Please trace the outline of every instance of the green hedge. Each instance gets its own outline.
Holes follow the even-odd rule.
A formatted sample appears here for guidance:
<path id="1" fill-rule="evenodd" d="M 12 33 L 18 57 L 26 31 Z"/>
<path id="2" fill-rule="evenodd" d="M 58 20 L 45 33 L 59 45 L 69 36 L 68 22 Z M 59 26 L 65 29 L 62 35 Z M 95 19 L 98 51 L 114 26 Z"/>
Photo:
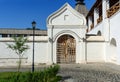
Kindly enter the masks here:
<path id="1" fill-rule="evenodd" d="M 0 82 L 58 82 L 61 78 L 61 76 L 57 76 L 57 74 L 59 70 L 59 66 L 57 65 L 53 65 L 55 66 L 51 66 L 42 71 L 36 71 L 32 73 L 33 72 L 12 72 L 0 73 Z"/>

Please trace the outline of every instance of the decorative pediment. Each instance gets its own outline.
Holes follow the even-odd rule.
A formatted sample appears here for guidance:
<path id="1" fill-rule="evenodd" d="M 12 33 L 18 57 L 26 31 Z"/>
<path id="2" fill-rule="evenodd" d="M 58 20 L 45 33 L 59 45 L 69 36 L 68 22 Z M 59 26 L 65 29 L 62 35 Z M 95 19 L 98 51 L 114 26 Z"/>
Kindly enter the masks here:
<path id="1" fill-rule="evenodd" d="M 50 15 L 47 20 L 47 25 L 86 25 L 86 21 L 85 17 L 74 9 L 67 3 L 66 4 L 62 6 L 59 10 Z"/>

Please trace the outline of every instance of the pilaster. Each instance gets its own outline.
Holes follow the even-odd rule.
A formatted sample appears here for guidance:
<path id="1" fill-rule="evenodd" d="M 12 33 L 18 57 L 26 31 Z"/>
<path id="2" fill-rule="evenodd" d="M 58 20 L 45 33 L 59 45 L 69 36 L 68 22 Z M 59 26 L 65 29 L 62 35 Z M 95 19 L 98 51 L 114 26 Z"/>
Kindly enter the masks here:
<path id="1" fill-rule="evenodd" d="M 90 15 L 88 18 L 88 31 L 90 31 L 91 30 L 92 18 Z"/>
<path id="2" fill-rule="evenodd" d="M 98 8 L 95 8 L 94 11 L 94 26 L 98 25 L 97 24 L 97 20 L 99 17 Z"/>

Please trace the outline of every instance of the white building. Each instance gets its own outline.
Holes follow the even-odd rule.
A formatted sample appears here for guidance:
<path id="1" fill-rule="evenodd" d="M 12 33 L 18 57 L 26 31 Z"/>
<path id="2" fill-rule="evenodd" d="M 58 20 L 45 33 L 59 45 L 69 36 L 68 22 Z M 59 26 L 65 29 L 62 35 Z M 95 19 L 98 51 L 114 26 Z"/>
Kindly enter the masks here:
<path id="1" fill-rule="evenodd" d="M 119 26 L 120 14 L 119 12 L 120 4 L 119 0 L 97 0 L 96 2 L 91 9 L 88 14 L 86 18 L 85 16 L 87 11 L 83 2 L 85 0 L 77 0 L 76 9 L 72 8 L 68 3 L 65 3 L 62 7 L 52 14 L 47 18 L 47 24 L 48 30 L 46 31 L 36 31 L 35 42 L 35 64 L 37 65 L 43 63 L 49 64 L 56 63 L 86 63 L 93 62 L 91 63 L 98 62 L 108 62 L 118 64 L 120 64 L 120 50 L 119 52 L 120 46 L 120 37 Z M 1 29 L 0 28 L 0 33 L 6 35 L 7 33 L 7 37 L 0 38 L 0 53 L 1 51 L 0 58 L 0 64 L 1 66 L 8 65 L 15 65 L 18 59 L 17 55 L 12 51 L 8 49 L 6 43 L 13 43 L 13 40 L 10 39 L 9 34 L 19 34 L 18 30 L 14 31 L 14 30 L 1 31 Z M 23 64 L 30 65 L 31 65 L 32 59 L 32 36 L 30 36 L 32 32 L 31 30 L 27 31 L 23 30 L 26 32 L 21 31 L 20 34 L 26 34 L 28 38 L 29 41 L 27 43 L 30 47 L 30 49 L 26 52 L 24 57 L 23 58 Z"/>
<path id="2" fill-rule="evenodd" d="M 94 35 L 96 36 L 92 36 L 87 39 L 91 39 L 89 38 L 97 40 L 96 39 L 97 37 L 101 37 L 102 40 L 102 37 L 104 41 L 103 44 L 103 48 L 100 48 L 98 52 L 100 54 L 102 52 L 104 53 L 102 54 L 104 59 L 103 58 L 104 62 L 111 62 L 116 64 L 120 64 L 120 36 L 119 24 L 120 18 L 119 20 L 120 16 L 120 1 L 118 0 L 97 0 L 95 4 L 93 6 L 89 12 L 87 16 L 88 26 L 87 32 L 88 31 L 87 35 Z M 97 51 L 96 50 L 95 47 L 93 50 Z M 98 46 L 98 41 L 97 44 Z M 89 43 L 88 44 L 89 46 Z"/>

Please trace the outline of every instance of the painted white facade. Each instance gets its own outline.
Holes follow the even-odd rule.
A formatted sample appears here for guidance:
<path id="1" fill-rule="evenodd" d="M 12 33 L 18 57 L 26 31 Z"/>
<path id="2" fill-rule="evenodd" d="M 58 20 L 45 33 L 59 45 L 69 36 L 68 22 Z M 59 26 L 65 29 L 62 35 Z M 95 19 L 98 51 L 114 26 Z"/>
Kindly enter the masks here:
<path id="1" fill-rule="evenodd" d="M 48 50 L 49 55 L 48 58 L 48 60 L 49 58 L 48 63 L 56 63 L 57 59 L 56 61 L 57 57 L 56 56 L 57 50 L 56 52 L 57 48 L 56 50 L 57 45 L 57 41 L 59 37 L 66 34 L 70 35 L 74 37 L 76 41 L 76 63 L 85 63 L 85 42 L 83 42 L 84 37 L 85 39 L 86 30 L 87 26 L 86 28 L 86 21 L 84 16 L 76 11 L 67 3 L 57 11 L 53 13 L 53 14 L 49 16 L 47 20 L 48 34 L 49 41 L 48 44 L 49 49 Z M 51 57 L 53 58 L 50 58 Z"/>
<path id="2" fill-rule="evenodd" d="M 119 20 L 120 16 L 120 9 L 114 13 L 111 17 L 107 17 L 107 10 L 109 10 L 110 9 L 109 4 L 110 4 L 109 0 L 104 0 L 100 1 L 102 2 L 102 21 L 99 23 L 93 26 L 95 27 L 91 30 L 88 30 L 90 31 L 86 34 L 93 34 L 97 36 L 98 36 L 98 32 L 101 32 L 101 35 L 104 39 L 104 46 L 103 44 L 104 49 L 101 48 L 99 52 L 102 53 L 100 52 L 104 52 L 104 60 L 105 62 L 109 62 L 117 64 L 120 64 L 120 43 L 119 45 L 120 41 L 120 29 L 119 31 L 120 22 L 119 24 L 120 18 Z M 114 8 L 116 4 L 120 3 L 119 1 L 114 5 L 113 4 Z M 89 22 L 88 22 L 89 23 L 88 25 L 92 24 Z M 90 29 L 90 25 L 88 28 Z M 95 23 L 97 21 L 96 19 Z M 95 15 L 94 18 L 96 17 Z"/>
<path id="3" fill-rule="evenodd" d="M 105 58 L 104 49 L 104 44 L 105 46 L 104 42 L 87 42 L 87 62 L 105 62 Z"/>
<path id="4" fill-rule="evenodd" d="M 106 10 L 109 9 L 108 4 L 109 4 L 107 0 L 102 0 L 102 21 L 99 23 L 97 23 L 97 19 L 99 18 L 98 12 L 99 13 L 95 7 L 94 12 L 94 27 L 91 31 L 92 18 L 90 17 L 88 17 L 88 28 L 89 32 L 87 33 L 86 32 L 87 27 L 86 25 L 86 21 L 85 17 L 74 9 L 67 3 L 64 5 L 58 10 L 52 14 L 47 18 L 47 35 L 49 36 L 35 36 L 35 64 L 38 65 L 42 63 L 49 64 L 57 63 L 57 42 L 59 38 L 63 35 L 69 35 L 75 38 L 76 48 L 75 63 L 98 62 L 108 62 L 118 64 L 120 64 L 120 32 L 119 28 L 120 24 L 119 25 L 120 17 L 120 10 L 113 15 L 109 19 L 106 14 L 107 13 Z M 0 64 L 1 66 L 8 65 L 15 65 L 17 61 L 18 57 L 14 52 L 7 48 L 6 42 L 7 43 L 12 44 L 13 42 L 14 41 L 9 38 L 0 38 L 0 53 L 1 51 L 0 58 Z M 32 61 L 32 51 L 33 47 L 32 42 L 32 36 L 27 38 L 30 40 L 26 43 L 29 45 L 30 49 L 26 52 L 24 57 L 23 58 L 23 64 L 26 65 L 31 65 Z"/>
<path id="5" fill-rule="evenodd" d="M 1 51 L 0 58 L 0 66 L 13 66 L 17 64 L 18 60 L 18 56 L 19 55 L 15 54 L 15 52 L 8 48 L 7 49 L 7 44 L 12 44 L 14 43 L 12 39 L 10 38 L 0 38 L 0 53 Z M 34 58 L 35 65 L 38 65 L 42 63 L 42 64 L 47 62 L 47 56 L 48 52 L 47 54 L 48 46 L 47 47 L 48 43 L 48 37 L 46 36 L 47 37 L 43 36 L 36 36 L 35 39 L 35 52 L 34 56 L 35 60 Z M 33 49 L 32 51 L 33 47 L 32 36 L 30 37 L 28 37 L 28 42 L 26 43 L 29 47 L 29 48 L 24 54 L 22 61 L 23 63 L 21 64 L 26 65 L 30 65 L 32 64 L 32 60 L 33 52 L 32 53 Z"/>

